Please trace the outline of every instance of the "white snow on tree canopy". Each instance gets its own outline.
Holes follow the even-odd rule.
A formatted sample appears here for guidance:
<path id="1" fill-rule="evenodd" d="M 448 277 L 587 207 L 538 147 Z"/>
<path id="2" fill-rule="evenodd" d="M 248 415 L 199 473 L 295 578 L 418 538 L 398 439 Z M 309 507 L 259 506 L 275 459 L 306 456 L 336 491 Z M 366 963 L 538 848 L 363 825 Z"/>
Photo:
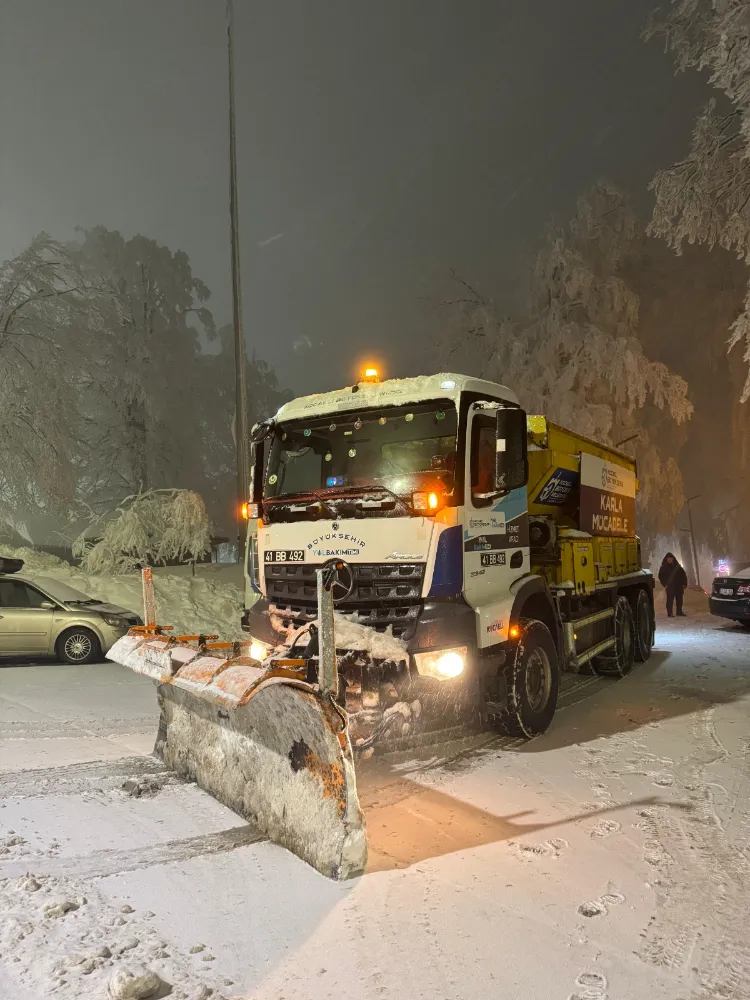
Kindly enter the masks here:
<path id="1" fill-rule="evenodd" d="M 745 0 L 674 0 L 668 14 L 658 9 L 647 31 L 647 38 L 658 36 L 675 56 L 678 72 L 690 68 L 708 72 L 709 83 L 725 97 L 720 111 L 712 100 L 697 117 L 688 154 L 673 166 L 659 171 L 651 183 L 656 199 L 650 233 L 665 238 L 678 252 L 683 242 L 718 245 L 735 253 L 750 264 L 750 48 L 750 8 Z M 729 350 L 743 340 L 746 346 L 744 360 L 750 364 L 750 284 L 743 311 L 730 328 Z M 742 395 L 743 402 L 750 398 L 750 371 Z"/>

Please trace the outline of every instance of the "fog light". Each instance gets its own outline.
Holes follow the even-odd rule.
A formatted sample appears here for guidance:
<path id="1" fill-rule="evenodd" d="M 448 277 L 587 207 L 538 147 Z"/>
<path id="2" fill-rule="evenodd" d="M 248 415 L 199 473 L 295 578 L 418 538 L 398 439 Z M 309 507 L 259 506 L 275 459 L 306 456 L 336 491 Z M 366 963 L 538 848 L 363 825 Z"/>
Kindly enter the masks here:
<path id="1" fill-rule="evenodd" d="M 439 657 L 436 663 L 436 671 L 443 676 L 451 678 L 458 676 L 463 672 L 465 660 L 464 656 L 456 652 L 448 652 Z"/>
<path id="2" fill-rule="evenodd" d="M 453 679 L 461 675 L 465 668 L 467 656 L 467 646 L 449 649 L 418 653 L 414 654 L 414 659 L 420 675 L 433 677 L 442 680 Z"/>
<path id="3" fill-rule="evenodd" d="M 263 643 L 256 639 L 252 639 L 249 648 L 249 658 L 262 662 L 270 655 L 272 648 L 270 645 Z"/>

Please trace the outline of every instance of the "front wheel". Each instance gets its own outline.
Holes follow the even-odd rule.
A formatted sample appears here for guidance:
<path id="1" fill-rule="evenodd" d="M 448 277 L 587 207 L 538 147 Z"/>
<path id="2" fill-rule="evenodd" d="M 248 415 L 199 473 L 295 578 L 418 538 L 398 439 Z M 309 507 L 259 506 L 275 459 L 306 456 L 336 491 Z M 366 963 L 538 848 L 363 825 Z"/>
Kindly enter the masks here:
<path id="1" fill-rule="evenodd" d="M 506 733 L 529 738 L 544 733 L 549 726 L 556 710 L 559 686 L 559 666 L 557 652 L 554 641 L 547 626 L 539 620 L 519 620 L 520 639 L 512 655 L 512 661 L 506 669 L 507 687 L 507 707 L 497 720 L 500 729 Z"/>
<path id="2" fill-rule="evenodd" d="M 633 614 L 629 601 L 626 597 L 620 595 L 615 606 L 614 621 L 614 631 L 615 645 L 605 653 L 594 658 L 593 665 L 596 674 L 621 677 L 629 673 L 633 667 L 635 659 L 635 628 Z"/>
<path id="3" fill-rule="evenodd" d="M 98 639 L 94 632 L 86 628 L 76 627 L 67 630 L 61 634 L 57 641 L 56 648 L 58 657 L 62 662 L 70 664 L 86 664 L 99 661 L 101 657 L 101 647 Z"/>

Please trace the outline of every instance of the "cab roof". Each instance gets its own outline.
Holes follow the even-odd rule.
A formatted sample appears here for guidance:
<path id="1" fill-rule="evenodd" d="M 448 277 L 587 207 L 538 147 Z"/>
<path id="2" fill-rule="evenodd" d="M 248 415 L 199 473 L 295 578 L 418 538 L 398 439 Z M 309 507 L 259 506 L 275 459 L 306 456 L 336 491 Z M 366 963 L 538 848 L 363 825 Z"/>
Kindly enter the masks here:
<path id="1" fill-rule="evenodd" d="M 287 421 L 341 412 L 438 400 L 452 399 L 457 405 L 462 392 L 476 393 L 491 400 L 506 400 L 517 405 L 518 401 L 514 393 L 505 387 L 492 382 L 454 373 L 439 373 L 434 375 L 399 379 L 390 379 L 380 382 L 364 382 L 332 391 L 299 397 L 283 405 L 275 415 L 275 421 Z"/>

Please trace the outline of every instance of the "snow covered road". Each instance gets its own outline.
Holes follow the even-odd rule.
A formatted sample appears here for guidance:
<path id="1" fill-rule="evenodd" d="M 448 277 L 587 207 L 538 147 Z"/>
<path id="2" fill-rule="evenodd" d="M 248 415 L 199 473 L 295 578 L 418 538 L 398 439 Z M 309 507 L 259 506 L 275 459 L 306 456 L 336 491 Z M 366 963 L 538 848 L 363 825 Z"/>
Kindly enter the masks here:
<path id="1" fill-rule="evenodd" d="M 116 969 L 146 967 L 172 986 L 173 997 L 246 997 L 255 1000 L 322 1000 L 326 998 L 579 998 L 701 1000 L 750 997 L 750 954 L 744 920 L 750 908 L 750 634 L 710 618 L 692 598 L 690 619 L 661 622 L 653 660 L 619 683 L 591 678 L 568 687 L 551 731 L 530 743 L 486 739 L 446 760 L 418 759 L 370 766 L 360 785 L 372 847 L 370 873 L 343 886 L 328 882 L 289 853 L 260 839 L 243 821 L 195 788 L 172 779 L 148 753 L 153 739 L 153 690 L 150 683 L 112 665 L 92 668 L 0 667 L 0 998 L 103 998 Z"/>

